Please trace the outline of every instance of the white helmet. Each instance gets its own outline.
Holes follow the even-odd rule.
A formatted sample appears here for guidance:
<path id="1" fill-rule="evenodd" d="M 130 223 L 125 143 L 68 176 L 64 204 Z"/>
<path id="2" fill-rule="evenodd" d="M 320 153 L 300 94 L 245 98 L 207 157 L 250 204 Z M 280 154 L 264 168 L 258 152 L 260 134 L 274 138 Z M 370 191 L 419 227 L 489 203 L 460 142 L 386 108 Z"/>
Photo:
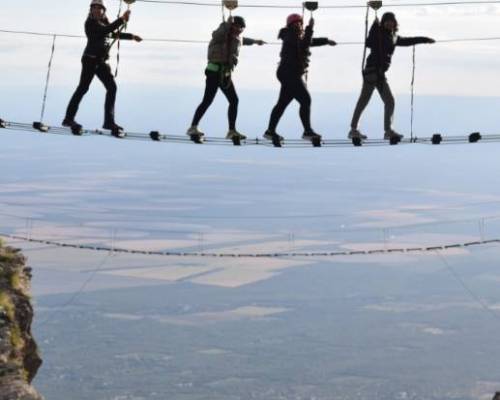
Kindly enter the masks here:
<path id="1" fill-rule="evenodd" d="M 106 10 L 106 7 L 104 3 L 104 0 L 92 0 L 90 5 L 91 7 L 94 6 L 100 6 Z"/>

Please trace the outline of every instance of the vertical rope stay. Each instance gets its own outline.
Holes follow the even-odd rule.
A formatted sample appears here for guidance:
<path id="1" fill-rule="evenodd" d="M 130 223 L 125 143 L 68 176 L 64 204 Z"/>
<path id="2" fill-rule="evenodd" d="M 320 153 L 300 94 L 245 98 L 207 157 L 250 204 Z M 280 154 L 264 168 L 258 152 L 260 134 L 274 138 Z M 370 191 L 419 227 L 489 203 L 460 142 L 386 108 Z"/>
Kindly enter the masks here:
<path id="1" fill-rule="evenodd" d="M 411 90 L 411 106 L 410 127 L 410 134 L 411 142 L 413 142 L 414 138 L 413 130 L 414 120 L 414 101 L 415 85 L 415 81 L 416 59 L 416 48 L 414 44 L 412 52 L 412 69 Z"/>
<path id="2" fill-rule="evenodd" d="M 43 121 L 45 112 L 48 89 L 50 81 L 50 77 L 51 73 L 52 65 L 53 60 L 55 51 L 55 46 L 57 35 L 53 35 L 53 39 L 52 44 L 51 53 L 48 65 L 48 69 L 46 79 L 41 111 L 40 121 Z"/>
<path id="3" fill-rule="evenodd" d="M 221 10 L 222 18 L 222 22 L 225 22 L 225 5 L 224 0 L 221 0 Z"/>
<path id="4" fill-rule="evenodd" d="M 305 19 L 304 21 L 305 15 L 305 4 L 303 1 L 302 6 L 302 16 L 303 24 L 305 24 Z M 307 89 L 308 83 L 308 76 L 309 78 L 308 69 L 307 71 L 306 69 L 304 79 L 305 77 L 305 83 Z"/>
<path id="5" fill-rule="evenodd" d="M 362 59 L 362 67 L 361 69 L 362 75 L 365 68 L 366 56 L 367 50 L 366 41 L 368 37 L 369 14 L 370 7 L 371 6 L 367 5 L 365 20 L 365 28 L 364 43 L 364 47 Z"/>
<path id="6" fill-rule="evenodd" d="M 120 60 L 120 36 L 121 30 L 119 30 L 117 34 L 118 35 L 117 40 L 117 62 L 114 77 L 115 75 L 115 79 L 118 75 L 119 66 Z M 121 14 L 122 10 L 123 0 L 120 0 L 118 14 L 117 13 L 117 18 L 119 18 Z M 127 25 L 126 21 L 123 30 L 126 30 L 126 23 Z"/>

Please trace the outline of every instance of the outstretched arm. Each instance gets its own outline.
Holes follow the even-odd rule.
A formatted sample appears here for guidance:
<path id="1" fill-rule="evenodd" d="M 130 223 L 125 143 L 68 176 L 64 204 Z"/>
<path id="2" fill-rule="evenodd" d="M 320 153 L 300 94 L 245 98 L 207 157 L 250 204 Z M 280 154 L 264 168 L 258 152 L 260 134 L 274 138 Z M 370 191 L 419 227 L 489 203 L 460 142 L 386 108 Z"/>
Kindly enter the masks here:
<path id="1" fill-rule="evenodd" d="M 119 38 L 121 40 L 133 40 L 137 42 L 141 42 L 142 40 L 143 39 L 139 36 L 134 34 L 128 33 L 119 32 L 115 32 L 110 36 L 114 39 L 115 39 Z"/>
<path id="2" fill-rule="evenodd" d="M 268 44 L 264 41 L 259 39 L 255 39 L 243 37 L 242 44 L 246 46 L 256 44 L 260 46 L 266 44 Z"/>
<path id="3" fill-rule="evenodd" d="M 337 44 L 335 41 L 331 40 L 328 38 L 313 38 L 311 43 L 311 47 L 316 47 L 323 46 L 327 45 L 334 46 Z"/>
<path id="4" fill-rule="evenodd" d="M 86 31 L 89 36 L 102 37 L 106 36 L 112 33 L 121 27 L 125 22 L 123 18 L 119 18 L 112 23 L 108 25 L 101 24 L 96 20 L 92 19 L 88 19 L 86 25 Z"/>
<path id="5" fill-rule="evenodd" d="M 435 43 L 435 40 L 431 38 L 425 37 L 403 37 L 399 36 L 397 37 L 396 46 L 398 46 L 405 47 L 420 44 L 430 44 Z"/>

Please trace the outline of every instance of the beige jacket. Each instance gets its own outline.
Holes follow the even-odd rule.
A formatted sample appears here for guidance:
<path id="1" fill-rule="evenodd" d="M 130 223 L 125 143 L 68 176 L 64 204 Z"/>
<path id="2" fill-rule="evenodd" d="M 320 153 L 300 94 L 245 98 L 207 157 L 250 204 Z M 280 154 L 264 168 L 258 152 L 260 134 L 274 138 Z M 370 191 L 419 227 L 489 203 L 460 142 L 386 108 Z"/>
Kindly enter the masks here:
<path id="1" fill-rule="evenodd" d="M 231 22 L 227 21 L 220 24 L 217 30 L 213 31 L 211 40 L 208 47 L 208 61 L 211 63 L 222 64 L 227 66 L 232 70 L 238 63 L 239 53 L 241 45 L 251 45 L 257 42 L 256 40 L 248 38 L 241 38 L 230 35 Z"/>

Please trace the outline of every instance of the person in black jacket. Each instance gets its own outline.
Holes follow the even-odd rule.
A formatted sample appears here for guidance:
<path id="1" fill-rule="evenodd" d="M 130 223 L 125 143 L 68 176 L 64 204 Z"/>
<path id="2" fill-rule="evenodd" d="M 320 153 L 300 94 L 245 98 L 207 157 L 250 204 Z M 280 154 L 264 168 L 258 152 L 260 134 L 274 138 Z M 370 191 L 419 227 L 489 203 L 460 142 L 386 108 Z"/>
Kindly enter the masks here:
<path id="1" fill-rule="evenodd" d="M 133 40 L 139 42 L 143 40 L 140 37 L 132 34 L 119 32 L 119 28 L 129 20 L 130 14 L 129 9 L 119 18 L 111 24 L 106 16 L 106 9 L 103 0 L 92 0 L 89 15 L 85 23 L 85 31 L 88 41 L 81 60 L 82 64 L 82 70 L 79 84 L 69 103 L 64 120 L 62 125 L 78 130 L 81 129 L 81 125 L 74 121 L 81 101 L 83 97 L 87 92 L 95 75 L 102 82 L 106 89 L 105 112 L 105 116 L 103 128 L 111 130 L 115 136 L 123 137 L 123 128 L 116 124 L 114 116 L 114 111 L 117 88 L 110 66 L 107 62 L 112 39 L 118 39 Z"/>
<path id="2" fill-rule="evenodd" d="M 304 129 L 303 138 L 311 140 L 321 138 L 311 127 L 310 117 L 311 97 L 308 91 L 303 77 L 307 70 L 309 65 L 310 51 L 310 46 L 337 45 L 334 41 L 327 38 L 313 38 L 314 19 L 312 17 L 304 32 L 303 25 L 303 19 L 301 15 L 297 14 L 291 14 L 287 20 L 287 26 L 280 31 L 278 38 L 283 41 L 281 53 L 281 60 L 277 72 L 277 77 L 281 84 L 281 89 L 278 102 L 272 111 L 268 128 L 263 137 L 270 140 L 276 139 L 280 140 L 284 139 L 276 133 L 276 128 L 285 110 L 294 98 L 300 103 L 300 116 Z"/>
<path id="3" fill-rule="evenodd" d="M 385 132 L 384 139 L 389 140 L 393 139 L 400 140 L 404 137 L 392 129 L 392 124 L 395 105 L 395 101 L 385 75 L 390 66 L 392 57 L 395 50 L 396 46 L 411 46 L 423 43 L 435 43 L 435 40 L 427 37 L 402 37 L 397 35 L 398 29 L 398 23 L 395 16 L 392 12 L 387 12 L 382 17 L 380 23 L 377 18 L 371 27 L 368 37 L 366 40 L 366 45 L 371 51 L 367 58 L 365 67 L 363 71 L 363 87 L 352 118 L 351 127 L 348 138 L 366 139 L 367 137 L 360 132 L 358 128 L 359 120 L 372 95 L 374 90 L 377 89 L 385 105 L 384 128 Z"/>

